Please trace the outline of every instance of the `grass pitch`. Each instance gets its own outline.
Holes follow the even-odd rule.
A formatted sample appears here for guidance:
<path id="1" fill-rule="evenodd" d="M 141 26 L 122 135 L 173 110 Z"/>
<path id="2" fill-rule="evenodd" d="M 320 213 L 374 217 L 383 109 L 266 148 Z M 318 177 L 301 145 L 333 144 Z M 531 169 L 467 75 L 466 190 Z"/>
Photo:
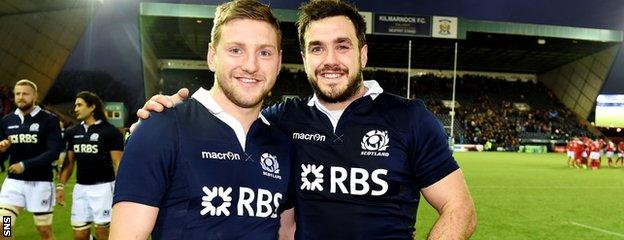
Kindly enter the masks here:
<path id="1" fill-rule="evenodd" d="M 624 169 L 606 168 L 595 171 L 567 168 L 564 154 L 496 153 L 498 152 L 478 153 L 456 153 L 455 156 L 462 168 L 477 208 L 478 220 L 477 230 L 471 239 L 615 239 L 624 239 Z M 66 206 L 55 206 L 54 223 L 53 227 L 56 239 L 72 239 L 72 230 L 70 225 L 71 193 L 75 180 L 73 176 L 66 188 Z M 437 213 L 421 198 L 416 229 L 417 239 L 425 239 L 428 232 L 437 217 Z M 15 239 L 38 239 L 31 214 L 23 212 L 18 218 L 16 227 L 13 232 Z M 1 182 L 7 174 L 0 174 Z M 603 159 L 603 167 L 607 162 Z"/>
<path id="2" fill-rule="evenodd" d="M 567 168 L 564 154 L 495 153 L 469 153 L 455 153 L 464 174 L 477 208 L 478 220 L 477 230 L 471 239 L 624 239 L 624 169 L 605 168 L 595 171 Z M 416 229 L 418 239 L 425 239 L 438 214 L 423 200 L 420 204 Z M 603 168 L 607 161 L 603 159 Z"/>

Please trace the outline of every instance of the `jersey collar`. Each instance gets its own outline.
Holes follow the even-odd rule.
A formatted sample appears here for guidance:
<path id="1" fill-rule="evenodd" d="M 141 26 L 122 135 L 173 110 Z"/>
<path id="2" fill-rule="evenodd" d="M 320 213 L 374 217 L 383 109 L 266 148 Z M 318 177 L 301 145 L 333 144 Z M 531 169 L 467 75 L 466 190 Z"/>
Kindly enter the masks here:
<path id="1" fill-rule="evenodd" d="M 33 117 L 37 114 L 42 110 L 40 106 L 36 105 L 33 110 L 28 114 L 32 117 Z M 14 111 L 14 114 L 18 116 L 23 124 L 24 121 L 24 115 L 22 111 L 18 108 Z"/>
<path id="2" fill-rule="evenodd" d="M 203 88 L 199 88 L 191 97 L 195 99 L 199 102 L 210 111 L 213 115 L 217 116 L 223 114 L 227 114 L 223 109 L 214 99 L 211 95 L 209 91 Z M 260 113 L 258 117 L 259 118 L 267 125 L 270 125 L 270 122 Z"/>
<path id="3" fill-rule="evenodd" d="M 89 126 L 86 125 L 84 121 L 83 120 L 80 124 L 84 127 L 86 133 L 88 130 Z M 97 125 L 103 122 L 101 119 L 96 121 L 95 121 L 93 125 L 90 126 L 93 126 Z"/>
<path id="4" fill-rule="evenodd" d="M 382 92 L 383 94 L 383 89 L 378 83 L 376 80 L 365 80 L 367 81 L 363 81 L 364 86 L 368 89 L 364 95 L 361 97 L 365 97 L 370 96 L 374 101 Z M 316 105 L 318 108 L 318 106 L 322 106 L 319 101 L 316 94 L 314 94 L 312 98 L 308 101 L 307 105 L 311 107 Z"/>

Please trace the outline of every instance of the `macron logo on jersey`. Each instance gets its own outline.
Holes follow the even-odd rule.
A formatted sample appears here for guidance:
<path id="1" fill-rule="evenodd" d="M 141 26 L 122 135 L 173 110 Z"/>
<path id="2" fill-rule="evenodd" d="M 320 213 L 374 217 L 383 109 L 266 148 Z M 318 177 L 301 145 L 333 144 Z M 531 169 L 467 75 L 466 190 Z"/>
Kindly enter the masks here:
<path id="1" fill-rule="evenodd" d="M 374 130 L 370 130 L 372 131 L 367 132 L 362 139 L 361 146 L 362 151 L 361 154 L 363 156 L 379 156 L 388 157 L 390 153 L 386 152 L 386 151 L 389 146 L 389 142 L 388 131 Z"/>
<path id="2" fill-rule="evenodd" d="M 10 125 L 12 126 L 8 126 L 7 129 L 15 129 L 19 128 L 19 125 Z"/>
<path id="3" fill-rule="evenodd" d="M 241 160 L 239 153 L 227 152 L 226 153 L 216 152 L 202 151 L 201 154 L 202 158 L 205 159 L 224 160 Z"/>
<path id="4" fill-rule="evenodd" d="M 276 179 L 282 179 L 280 175 L 279 176 L 280 172 L 279 163 L 277 160 L 277 157 L 268 153 L 262 153 L 260 163 L 263 170 L 264 170 L 262 174 L 269 177 Z"/>
<path id="5" fill-rule="evenodd" d="M 241 216 L 248 216 L 264 218 L 277 218 L 277 210 L 279 206 L 279 202 L 282 198 L 282 193 L 273 193 L 268 190 L 262 189 L 257 189 L 257 192 L 250 188 L 244 187 L 239 187 L 239 197 L 236 209 L 236 215 Z M 201 189 L 206 195 L 202 197 L 202 201 L 201 205 L 204 207 L 200 212 L 201 215 L 209 214 L 211 216 L 231 216 L 232 196 L 233 187 L 215 187 L 209 188 L 205 186 Z"/>
<path id="6" fill-rule="evenodd" d="M 364 195 L 381 196 L 387 192 L 389 186 L 387 182 L 380 177 L 387 175 L 388 170 L 384 169 L 376 169 L 370 172 L 366 169 L 360 168 L 346 168 L 335 166 L 331 166 L 329 169 L 329 193 L 338 193 L 350 195 Z M 301 174 L 302 185 L 300 187 L 301 190 L 314 191 L 318 191 L 322 192 L 324 188 L 322 184 L 325 182 L 323 171 L 325 167 L 323 165 L 303 164 L 301 166 L 302 171 Z M 368 183 L 370 178 L 373 184 Z"/>
<path id="7" fill-rule="evenodd" d="M 324 142 L 326 139 L 326 137 L 327 136 L 316 133 L 317 134 L 301 133 L 293 133 L 293 139 L 298 140 L 306 140 L 311 141 Z"/>

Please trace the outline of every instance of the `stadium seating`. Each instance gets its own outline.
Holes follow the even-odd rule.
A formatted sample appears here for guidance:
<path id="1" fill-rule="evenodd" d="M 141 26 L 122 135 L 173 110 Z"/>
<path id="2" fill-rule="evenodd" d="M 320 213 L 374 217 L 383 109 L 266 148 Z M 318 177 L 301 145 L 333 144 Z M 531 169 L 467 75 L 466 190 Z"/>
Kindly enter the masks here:
<path id="1" fill-rule="evenodd" d="M 496 147 L 501 147 L 508 150 L 515 150 L 521 144 L 527 142 L 540 142 L 561 141 L 574 136 L 592 135 L 579 122 L 574 114 L 558 101 L 554 95 L 541 83 L 530 81 L 510 81 L 496 78 L 473 75 L 464 75 L 457 78 L 456 100 L 459 104 L 454 124 L 454 137 L 456 143 L 483 144 L 489 141 Z M 411 97 L 422 99 L 430 110 L 437 116 L 449 135 L 451 120 L 448 109 L 441 101 L 451 99 L 452 89 L 452 79 L 428 74 L 411 77 Z M 282 69 L 273 90 L 264 102 L 266 106 L 283 101 L 283 97 L 297 96 L 302 97 L 312 94 L 306 75 L 303 70 L 292 70 Z M 214 75 L 210 71 L 168 70 L 165 74 L 165 80 L 162 87 L 165 94 L 173 93 L 182 87 L 189 87 L 192 92 L 200 87 L 211 88 Z M 404 96 L 407 92 L 407 73 L 382 70 L 368 70 L 363 73 L 365 79 L 377 79 L 386 92 Z"/>

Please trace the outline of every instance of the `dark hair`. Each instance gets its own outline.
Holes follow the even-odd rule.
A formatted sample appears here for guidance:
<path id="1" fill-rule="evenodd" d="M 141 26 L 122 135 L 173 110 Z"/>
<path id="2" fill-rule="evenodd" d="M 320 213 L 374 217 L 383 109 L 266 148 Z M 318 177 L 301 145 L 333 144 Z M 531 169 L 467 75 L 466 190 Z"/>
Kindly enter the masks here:
<path id="1" fill-rule="evenodd" d="M 236 0 L 222 4 L 217 7 L 213 21 L 213 27 L 211 33 L 211 42 L 216 46 L 220 40 L 221 32 L 221 26 L 234 19 L 249 19 L 263 21 L 268 23 L 274 27 L 277 35 L 277 47 L 281 50 L 281 32 L 278 20 L 272 13 L 268 5 L 263 4 L 255 0 Z"/>
<path id="2" fill-rule="evenodd" d="M 104 110 L 104 105 L 100 98 L 94 93 L 89 91 L 82 91 L 77 94 L 76 97 L 84 100 L 88 107 L 93 106 L 95 106 L 93 113 L 94 114 L 94 118 L 97 120 L 107 121 L 107 119 Z"/>
<path id="3" fill-rule="evenodd" d="M 357 9 L 354 5 L 336 0 L 311 0 L 310 2 L 302 4 L 299 8 L 299 17 L 297 22 L 298 30 L 298 35 L 301 51 L 305 53 L 305 32 L 312 21 L 320 20 L 325 18 L 337 16 L 345 16 L 353 23 L 358 41 L 360 50 L 366 43 L 366 24 L 364 18 L 359 14 Z"/>

